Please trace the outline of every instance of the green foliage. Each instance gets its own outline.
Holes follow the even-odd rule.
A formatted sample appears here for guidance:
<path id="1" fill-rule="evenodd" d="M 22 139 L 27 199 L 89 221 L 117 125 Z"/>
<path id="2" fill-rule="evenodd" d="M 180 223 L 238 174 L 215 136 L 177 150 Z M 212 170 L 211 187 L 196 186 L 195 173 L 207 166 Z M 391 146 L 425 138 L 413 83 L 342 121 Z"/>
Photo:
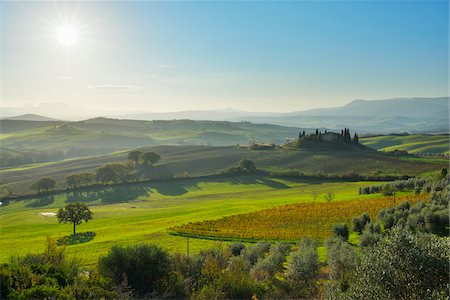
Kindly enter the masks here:
<path id="1" fill-rule="evenodd" d="M 77 188 L 83 186 L 87 186 L 93 184 L 95 181 L 95 175 L 91 173 L 82 173 L 80 174 L 76 174 L 70 175 L 65 178 L 66 180 L 66 184 L 68 188 Z"/>
<path id="2" fill-rule="evenodd" d="M 441 239 L 431 234 L 413 234 L 404 227 L 394 227 L 386 237 L 372 247 L 368 248 L 363 252 L 347 296 L 352 299 L 444 299 L 450 295 L 447 287 L 449 275 L 448 262 L 450 258 L 449 239 Z"/>
<path id="3" fill-rule="evenodd" d="M 87 222 L 93 218 L 93 214 L 91 210 L 83 203 L 74 203 L 66 205 L 64 208 L 59 209 L 57 213 L 57 218 L 60 223 L 73 223 L 73 234 L 76 235 L 76 225 L 80 225 L 83 221 Z"/>
<path id="4" fill-rule="evenodd" d="M 313 297 L 317 288 L 316 283 L 319 273 L 319 266 L 317 250 L 316 251 L 317 245 L 314 241 L 305 238 L 300 242 L 299 249 L 293 253 L 290 261 L 287 267 L 286 279 L 290 286 L 290 293 L 293 298 L 308 298 Z"/>
<path id="5" fill-rule="evenodd" d="M 250 160 L 245 158 L 242 158 L 236 166 L 233 166 L 227 169 L 224 173 L 227 174 L 249 174 L 254 173 L 258 170 L 257 169 L 253 161 Z"/>
<path id="6" fill-rule="evenodd" d="M 132 161 L 136 163 L 138 162 L 142 154 L 142 152 L 137 150 L 133 151 L 130 151 L 128 154 L 127 159 Z"/>
<path id="7" fill-rule="evenodd" d="M 353 273 L 357 265 L 358 259 L 356 254 L 353 248 L 347 243 L 338 238 L 327 239 L 326 245 L 327 249 L 328 266 L 330 267 L 330 278 L 333 282 L 334 288 L 340 291 L 345 291 L 349 288 L 350 283 L 353 279 Z"/>
<path id="8" fill-rule="evenodd" d="M 233 256 L 239 256 L 243 251 L 246 248 L 244 244 L 242 243 L 234 243 L 230 245 L 230 250 Z"/>
<path id="9" fill-rule="evenodd" d="M 367 224 L 371 222 L 370 217 L 368 213 L 365 213 L 358 217 L 354 217 L 352 220 L 353 225 L 353 229 L 355 232 L 362 233 L 366 225 Z"/>
<path id="10" fill-rule="evenodd" d="M 134 290 L 134 296 L 141 297 L 149 296 L 152 292 L 157 297 L 164 294 L 164 290 L 160 287 L 164 286 L 163 279 L 168 276 L 171 271 L 171 265 L 170 258 L 167 252 L 161 248 L 155 245 L 150 245 L 142 244 L 128 247 L 113 246 L 107 255 L 99 259 L 99 272 L 104 276 L 112 279 L 115 284 L 122 284 L 127 285 Z"/>
<path id="11" fill-rule="evenodd" d="M 56 181 L 50 178 L 45 177 L 40 179 L 31 186 L 31 188 L 37 190 L 38 192 L 51 190 L 52 189 L 55 187 L 56 183 Z"/>
<path id="12" fill-rule="evenodd" d="M 117 296 L 109 281 L 102 278 L 94 272 L 83 272 L 80 268 L 80 262 L 74 259 L 70 260 L 65 258 L 64 252 L 64 248 L 57 247 L 55 241 L 47 237 L 47 246 L 45 251 L 40 254 L 29 254 L 24 257 L 18 257 L 12 258 L 10 263 L 0 266 L 0 291 L 1 299 L 81 299 L 92 299 L 97 298 L 112 299 Z"/>
<path id="13" fill-rule="evenodd" d="M 245 268 L 248 270 L 257 262 L 259 258 L 263 257 L 263 255 L 269 251 L 270 247 L 270 243 L 264 242 L 263 241 L 256 243 L 257 244 L 245 248 L 242 254 L 245 262 Z"/>
<path id="14" fill-rule="evenodd" d="M 348 225 L 345 223 L 338 223 L 333 226 L 332 231 L 334 236 L 339 238 L 343 240 L 343 241 L 347 241 L 349 236 L 349 232 Z"/>
<path id="15" fill-rule="evenodd" d="M 271 245 L 268 255 L 266 257 L 258 259 L 257 263 L 254 265 L 250 271 L 250 273 L 253 277 L 259 281 L 268 281 L 274 276 L 277 271 L 280 271 L 283 266 L 283 262 L 286 260 L 286 256 L 290 249 L 290 245 L 288 244 L 278 242 L 278 243 Z"/>
<path id="16" fill-rule="evenodd" d="M 145 164 L 153 165 L 161 159 L 161 156 L 158 154 L 154 152 L 143 152 L 145 153 L 141 153 L 139 159 Z"/>
<path id="17" fill-rule="evenodd" d="M 107 183 L 111 182 L 116 183 L 127 181 L 128 177 L 129 174 L 131 170 L 130 169 L 127 165 L 120 163 L 110 163 L 112 164 L 108 164 L 96 169 L 95 174 L 96 180 L 102 183 Z"/>

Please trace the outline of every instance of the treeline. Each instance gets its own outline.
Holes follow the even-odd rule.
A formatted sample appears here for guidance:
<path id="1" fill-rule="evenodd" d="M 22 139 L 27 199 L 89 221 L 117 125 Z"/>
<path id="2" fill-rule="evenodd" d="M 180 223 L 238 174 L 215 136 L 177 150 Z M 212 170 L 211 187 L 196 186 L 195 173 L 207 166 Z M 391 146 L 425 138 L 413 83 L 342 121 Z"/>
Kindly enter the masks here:
<path id="1" fill-rule="evenodd" d="M 404 204 L 382 211 L 378 221 L 372 222 L 366 214 L 353 219 L 353 230 L 360 232 L 360 249 L 348 243 L 349 229 L 347 224 L 336 224 L 333 229 L 334 236 L 326 240 L 327 262 L 319 263 L 316 241 L 306 238 L 295 244 L 259 242 L 252 245 L 237 243 L 226 246 L 222 245 L 193 255 L 171 254 L 156 245 L 113 246 L 107 255 L 101 257 L 94 269 L 83 269 L 77 259 L 66 259 L 63 248 L 59 248 L 50 239 L 44 253 L 12 258 L 10 262 L 0 266 L 0 295 L 2 299 L 115 299 L 119 298 L 154 299 L 382 299 L 449 299 L 448 285 L 450 252 L 447 223 L 447 232 L 437 232 L 421 225 L 421 215 L 426 220 L 426 214 L 436 206 L 448 208 L 448 190 L 433 195 L 429 202 L 411 206 Z M 394 222 L 386 221 L 391 215 Z"/>
<path id="2" fill-rule="evenodd" d="M 372 194 L 381 193 L 385 195 L 391 195 L 397 191 L 414 191 L 415 194 L 426 193 L 430 193 L 435 190 L 440 191 L 446 188 L 446 184 L 448 184 L 448 170 L 444 167 L 436 177 L 416 178 L 411 178 L 400 180 L 398 180 L 380 185 L 375 185 L 359 187 L 358 194 Z"/>
<path id="3" fill-rule="evenodd" d="M 405 180 L 411 177 L 407 175 L 393 175 L 377 173 L 373 174 L 360 174 L 353 172 L 346 173 L 340 174 L 325 174 L 320 172 L 314 173 L 305 173 L 301 171 L 293 170 L 287 171 L 274 171 L 266 172 L 266 174 L 271 176 L 290 177 L 297 177 L 301 178 L 303 177 L 307 178 L 330 179 L 338 179 L 356 181 L 384 181 Z"/>
<path id="4" fill-rule="evenodd" d="M 66 188 L 73 189 L 90 186 L 97 184 L 114 184 L 138 181 L 138 180 L 148 178 L 148 172 L 151 167 L 161 159 L 160 155 L 156 153 L 152 152 L 131 151 L 128 155 L 128 161 L 123 163 L 112 163 L 104 165 L 96 169 L 94 173 L 83 173 L 70 175 L 65 178 L 65 182 Z M 54 179 L 43 177 L 36 182 L 30 187 L 39 193 L 42 192 L 47 192 L 55 188 L 56 182 Z"/>
<path id="5" fill-rule="evenodd" d="M 17 151 L 10 149 L 6 148 L 2 148 L 0 151 L 0 167 L 9 167 L 37 163 L 50 162 L 59 161 L 68 158 L 80 157 L 85 156 L 98 155 L 110 153 L 119 149 L 114 148 L 71 148 L 66 150 L 56 149 L 35 150 Z"/>

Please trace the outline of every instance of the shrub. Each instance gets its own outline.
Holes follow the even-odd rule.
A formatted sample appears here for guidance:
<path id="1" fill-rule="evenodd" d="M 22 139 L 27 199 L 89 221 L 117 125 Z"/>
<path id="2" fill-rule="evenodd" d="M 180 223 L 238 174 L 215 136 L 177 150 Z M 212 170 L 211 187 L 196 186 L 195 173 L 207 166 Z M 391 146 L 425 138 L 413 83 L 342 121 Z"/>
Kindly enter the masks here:
<path id="1" fill-rule="evenodd" d="M 245 248 L 242 254 L 245 261 L 245 268 L 248 270 L 256 263 L 258 259 L 264 255 L 265 253 L 269 251 L 270 247 L 270 243 L 264 242 L 259 242 L 256 244 Z"/>
<path id="2" fill-rule="evenodd" d="M 330 277 L 338 287 L 336 289 L 339 291 L 346 291 L 348 288 L 352 279 L 352 275 L 357 265 L 357 257 L 355 252 L 351 246 L 347 243 L 343 241 L 339 238 L 332 238 L 327 240 L 326 244 L 327 250 L 327 257 L 328 265 L 330 268 Z"/>
<path id="3" fill-rule="evenodd" d="M 373 247 L 367 248 L 362 254 L 361 260 L 356 271 L 353 282 L 345 298 L 352 299 L 445 299 L 449 297 L 448 284 L 449 273 L 448 264 L 450 257 L 450 249 L 448 241 L 430 234 L 413 234 L 404 227 L 394 227 L 389 234 Z"/>
<path id="4" fill-rule="evenodd" d="M 244 249 L 245 249 L 245 245 L 242 243 L 234 243 L 230 245 L 230 250 L 233 256 L 239 256 Z"/>
<path id="5" fill-rule="evenodd" d="M 143 297 L 151 292 L 162 293 L 158 288 L 160 287 L 164 278 L 169 274 L 171 267 L 170 259 L 168 253 L 161 248 L 155 245 L 149 245 L 144 244 L 140 245 L 126 247 L 118 246 L 113 246 L 107 255 L 99 259 L 99 270 L 102 275 L 111 278 L 115 284 L 128 284 L 134 291 L 135 296 Z"/>
<path id="6" fill-rule="evenodd" d="M 315 280 L 316 282 L 319 272 L 319 266 L 318 257 L 316 249 L 316 243 L 308 239 L 303 239 L 300 244 L 298 251 L 292 254 L 291 260 L 288 265 L 288 269 L 286 277 L 291 289 L 291 296 L 295 298 L 301 297 L 304 298 L 310 298 L 316 289 Z"/>
<path id="7" fill-rule="evenodd" d="M 371 222 L 370 217 L 368 213 L 364 213 L 359 217 L 354 217 L 352 220 L 353 225 L 353 229 L 355 232 L 362 233 L 366 225 L 367 224 Z"/>
<path id="8" fill-rule="evenodd" d="M 339 224 L 335 224 L 332 229 L 334 236 L 341 238 L 343 241 L 347 241 L 349 236 L 349 232 L 348 225 L 345 223 L 337 223 Z"/>

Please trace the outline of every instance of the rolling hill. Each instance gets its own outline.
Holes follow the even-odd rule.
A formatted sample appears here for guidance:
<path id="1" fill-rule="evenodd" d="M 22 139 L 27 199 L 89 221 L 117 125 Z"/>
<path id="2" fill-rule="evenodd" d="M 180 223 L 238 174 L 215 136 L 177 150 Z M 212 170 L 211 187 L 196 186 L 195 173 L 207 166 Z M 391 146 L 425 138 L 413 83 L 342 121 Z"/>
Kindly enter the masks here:
<path id="1" fill-rule="evenodd" d="M 288 171 L 295 171 L 313 175 L 323 174 L 328 175 L 341 175 L 357 173 L 363 175 L 383 174 L 394 175 L 416 175 L 426 172 L 438 170 L 448 165 L 448 160 L 410 159 L 381 153 L 376 151 L 370 151 L 351 149 L 297 149 L 289 147 L 270 150 L 255 150 L 234 146 L 156 146 L 142 149 L 144 151 L 152 151 L 161 154 L 161 161 L 152 169 L 151 178 L 169 178 L 188 175 L 193 176 L 217 174 L 237 164 L 241 158 L 247 158 L 255 162 L 256 166 L 263 170 L 279 172 Z M 72 174 L 86 172 L 92 172 L 98 167 L 107 163 L 126 161 L 127 151 L 112 154 L 30 165 L 14 168 L 0 169 L 0 180 L 16 193 L 30 192 L 30 186 L 33 182 L 42 177 L 50 177 L 56 180 L 59 188 L 63 187 L 65 176 Z"/>
<path id="2" fill-rule="evenodd" d="M 361 142 L 365 145 L 381 151 L 388 151 L 401 150 L 418 155 L 450 155 L 449 147 L 449 135 L 384 135 L 382 136 L 374 136 L 361 138 Z"/>
<path id="3" fill-rule="evenodd" d="M 176 120 L 159 120 L 153 121 L 131 120 L 123 120 L 103 118 L 95 118 L 77 122 L 44 121 L 0 120 L 1 135 L 0 140 L 4 148 L 20 149 L 41 148 L 61 149 L 78 148 L 105 148 L 126 149 L 159 144 L 180 145 L 221 145 L 246 144 L 252 141 L 260 141 L 278 143 L 284 143 L 287 139 L 297 136 L 300 128 L 266 124 L 254 124 L 247 122 L 210 121 Z"/>

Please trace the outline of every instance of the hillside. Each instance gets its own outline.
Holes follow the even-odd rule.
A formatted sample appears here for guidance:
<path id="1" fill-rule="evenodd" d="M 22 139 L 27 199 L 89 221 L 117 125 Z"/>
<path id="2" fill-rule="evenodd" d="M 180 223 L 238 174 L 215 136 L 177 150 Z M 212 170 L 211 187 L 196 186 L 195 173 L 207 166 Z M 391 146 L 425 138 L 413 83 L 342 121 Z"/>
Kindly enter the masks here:
<path id="1" fill-rule="evenodd" d="M 286 171 L 296 171 L 314 175 L 322 174 L 329 175 L 342 175 L 356 173 L 363 175 L 383 174 L 396 175 L 415 175 L 440 169 L 448 164 L 446 160 L 438 161 L 423 159 L 417 160 L 404 158 L 372 151 L 368 151 L 325 149 L 298 149 L 289 147 L 270 150 L 254 150 L 233 146 L 220 147 L 206 146 L 157 146 L 141 149 L 145 151 L 152 151 L 161 154 L 161 161 L 153 168 L 151 177 L 156 178 L 169 178 L 186 174 L 193 176 L 213 174 L 219 173 L 237 164 L 241 158 L 247 158 L 255 162 L 257 167 L 264 170 L 281 172 Z M 58 162 L 38 164 L 15 168 L 4 169 L 0 171 L 1 181 L 9 186 L 14 192 L 19 193 L 28 191 L 31 184 L 39 178 L 44 177 L 50 177 L 56 180 L 59 187 L 63 187 L 65 176 L 76 173 L 92 172 L 98 167 L 107 163 L 126 161 L 127 152 L 114 153 L 114 154 L 67 160 Z"/>
<path id="2" fill-rule="evenodd" d="M 76 122 L 43 122 L 12 120 L 0 120 L 1 133 L 0 138 L 3 147 L 10 148 L 28 148 L 39 147 L 67 149 L 71 147 L 93 148 L 111 148 L 122 149 L 159 144 L 184 145 L 221 145 L 246 144 L 252 141 L 260 141 L 278 143 L 284 143 L 286 139 L 298 135 L 300 128 L 266 124 L 254 124 L 247 122 L 208 121 L 178 120 L 157 121 L 125 120 L 102 118 L 97 118 Z"/>
<path id="3" fill-rule="evenodd" d="M 35 114 L 23 114 L 25 115 L 21 115 L 12 117 L 3 118 L 6 120 L 14 120 L 31 121 L 59 121 L 56 119 L 50 118 L 43 116 Z"/>
<path id="4" fill-rule="evenodd" d="M 387 151 L 402 150 L 414 154 L 421 155 L 425 155 L 429 154 L 434 155 L 449 155 L 449 135 L 384 135 L 382 136 L 374 136 L 361 138 L 361 142 L 365 145 L 381 151 Z"/>

